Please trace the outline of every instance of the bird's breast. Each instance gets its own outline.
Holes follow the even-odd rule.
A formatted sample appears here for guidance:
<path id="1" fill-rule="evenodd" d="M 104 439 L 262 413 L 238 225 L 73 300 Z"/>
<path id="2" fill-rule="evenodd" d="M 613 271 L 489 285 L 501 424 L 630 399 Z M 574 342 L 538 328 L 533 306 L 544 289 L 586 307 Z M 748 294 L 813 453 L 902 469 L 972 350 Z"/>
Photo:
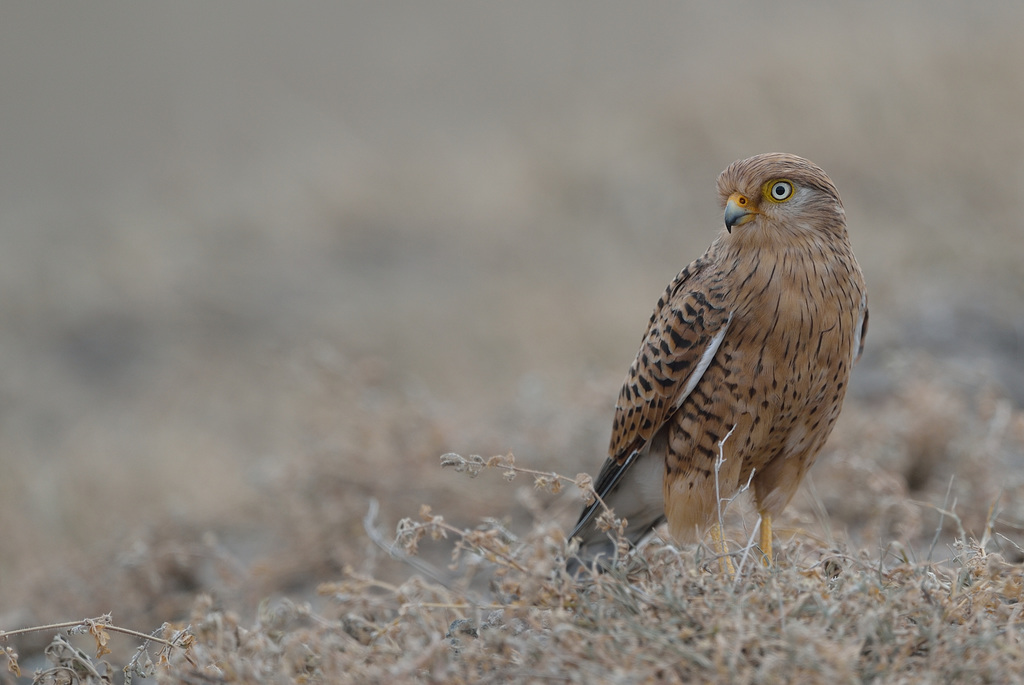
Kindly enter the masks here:
<path id="1" fill-rule="evenodd" d="M 858 269 L 854 272 L 842 265 L 852 260 L 804 252 L 784 254 L 770 264 L 761 260 L 751 265 L 751 271 L 742 276 L 743 287 L 737 291 L 733 324 L 721 355 L 728 376 L 747 379 L 749 387 L 737 389 L 735 408 L 741 413 L 757 417 L 763 431 L 768 426 L 779 428 L 790 417 L 805 414 L 818 405 L 827 414 L 841 406 L 857 341 L 858 321 L 864 288 Z"/>

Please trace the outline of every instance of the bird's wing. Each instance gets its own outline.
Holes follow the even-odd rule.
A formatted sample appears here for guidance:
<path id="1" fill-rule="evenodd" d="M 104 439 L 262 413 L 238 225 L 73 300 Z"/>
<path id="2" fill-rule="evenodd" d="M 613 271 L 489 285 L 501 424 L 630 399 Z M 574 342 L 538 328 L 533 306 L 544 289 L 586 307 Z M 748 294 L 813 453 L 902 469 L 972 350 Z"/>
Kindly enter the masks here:
<path id="1" fill-rule="evenodd" d="M 595 485 L 595 491 L 605 501 L 628 470 L 642 454 L 643 448 L 679 407 L 696 386 L 713 359 L 727 332 L 731 319 L 731 310 L 711 303 L 704 291 L 703 262 L 699 260 L 682 271 L 669 286 L 652 316 L 639 351 L 621 388 L 616 408 L 609 454 Z M 584 510 L 570 538 L 579 534 L 596 512 L 600 503 L 594 502 Z"/>
<path id="2" fill-rule="evenodd" d="M 867 302 L 867 292 L 862 294 L 859 310 L 859 319 L 855 334 L 854 345 L 853 344 L 854 356 L 853 363 L 855 364 L 862 356 L 868 328 L 869 312 Z"/>

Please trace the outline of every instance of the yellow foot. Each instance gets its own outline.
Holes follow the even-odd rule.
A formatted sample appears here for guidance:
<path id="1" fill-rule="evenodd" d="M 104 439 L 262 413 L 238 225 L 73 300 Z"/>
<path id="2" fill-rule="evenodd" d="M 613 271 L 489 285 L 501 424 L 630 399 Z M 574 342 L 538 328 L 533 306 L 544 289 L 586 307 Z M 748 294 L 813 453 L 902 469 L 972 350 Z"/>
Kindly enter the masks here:
<path id="1" fill-rule="evenodd" d="M 717 521 L 712 525 L 711 534 L 714 550 L 719 556 L 721 571 L 727 573 L 731 576 L 735 576 L 735 569 L 729 554 L 722 529 Z"/>
<path id="2" fill-rule="evenodd" d="M 771 517 L 768 513 L 761 512 L 760 535 L 760 547 L 763 555 L 762 560 L 765 566 L 771 566 L 773 562 L 772 537 L 772 526 Z"/>

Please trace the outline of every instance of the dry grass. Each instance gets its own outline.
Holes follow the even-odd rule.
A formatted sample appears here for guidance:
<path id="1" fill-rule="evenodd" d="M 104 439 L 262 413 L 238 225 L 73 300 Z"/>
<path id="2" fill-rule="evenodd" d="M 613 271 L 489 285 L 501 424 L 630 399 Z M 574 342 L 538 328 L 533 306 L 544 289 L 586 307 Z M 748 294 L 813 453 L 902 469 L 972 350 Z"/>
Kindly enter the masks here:
<path id="1" fill-rule="evenodd" d="M 56 626 L 44 631 L 49 667 L 38 666 L 37 683 L 98 682 L 115 670 L 168 683 L 457 682 L 1006 682 L 1024 663 L 1023 485 L 1007 482 L 1001 462 L 1024 451 L 1024 415 L 984 388 L 971 400 L 934 382 L 905 385 L 919 400 L 912 411 L 905 397 L 869 406 L 853 405 L 818 469 L 778 527 L 778 564 L 766 569 L 749 553 L 751 516 L 738 501 L 726 513 L 738 575 L 723 575 L 708 546 L 678 549 L 655 536 L 610 572 L 573 579 L 564 572 L 564 525 L 586 495 L 590 479 L 534 470 L 510 457 L 441 457 L 444 473 L 424 474 L 427 497 L 443 485 L 450 493 L 399 522 L 394 538 L 378 520 L 380 487 L 357 492 L 336 461 L 309 461 L 307 474 L 277 491 L 282 516 L 276 524 L 282 551 L 253 566 L 210 535 L 190 546 L 179 529 L 120 559 L 114 576 L 104 572 L 122 598 L 110 602 L 132 617 L 178 617 L 155 634 L 172 644 L 117 635 L 108 616 L 75 627 L 96 641 L 70 645 Z M 472 502 L 473 490 L 515 495 L 517 518 L 501 518 L 508 510 Z M 336 528 L 355 521 L 360 533 L 339 534 Z M 484 515 L 463 525 L 466 505 Z M 12 653 L 20 650 L 25 634 L 7 640 Z M 423 420 L 420 440 L 437 429 Z M 920 375 L 926 361 L 907 370 Z"/>

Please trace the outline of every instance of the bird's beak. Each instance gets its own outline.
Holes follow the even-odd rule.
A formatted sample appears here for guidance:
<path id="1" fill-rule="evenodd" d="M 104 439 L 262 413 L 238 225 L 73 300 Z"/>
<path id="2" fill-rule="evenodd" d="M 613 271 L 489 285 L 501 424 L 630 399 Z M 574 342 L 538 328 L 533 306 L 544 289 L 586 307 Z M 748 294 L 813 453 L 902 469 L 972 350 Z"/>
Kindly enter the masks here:
<path id="1" fill-rule="evenodd" d="M 726 205 L 724 218 L 726 228 L 730 233 L 734 226 L 742 225 L 754 219 L 755 215 L 759 213 L 753 206 L 751 202 L 747 197 L 740 193 L 736 192 L 731 195 L 728 200 Z"/>

